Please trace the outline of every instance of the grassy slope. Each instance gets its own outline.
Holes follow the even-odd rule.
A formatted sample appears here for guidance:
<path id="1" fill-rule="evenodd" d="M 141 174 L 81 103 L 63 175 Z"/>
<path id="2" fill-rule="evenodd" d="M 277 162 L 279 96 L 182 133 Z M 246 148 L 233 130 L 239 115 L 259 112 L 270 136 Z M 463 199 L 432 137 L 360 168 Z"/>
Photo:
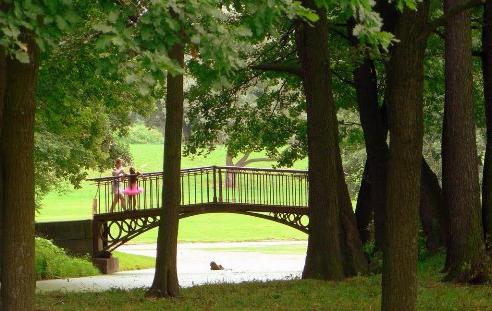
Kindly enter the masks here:
<path id="1" fill-rule="evenodd" d="M 306 235 L 292 228 L 269 221 L 241 215 L 225 214 L 206 214 L 185 219 L 180 222 L 179 240 L 185 242 L 208 241 L 234 241 L 280 239 L 307 239 Z M 95 187 L 86 181 L 81 189 L 68 191 L 64 193 L 50 193 L 43 200 L 43 206 L 35 219 L 38 221 L 81 219 L 87 219 L 91 217 L 91 210 L 92 198 L 95 193 Z M 133 155 L 136 168 L 141 172 L 158 171 L 162 169 L 162 159 L 163 149 L 162 145 L 131 145 L 131 151 Z M 184 158 L 182 162 L 182 168 L 216 165 L 225 165 L 225 150 L 222 146 L 206 157 Z M 136 238 L 131 242 L 156 242 L 157 230 L 151 230 Z M 307 161 L 299 161 L 294 168 L 306 169 Z M 270 167 L 271 163 L 261 162 L 254 165 L 260 167 Z M 89 176 L 97 176 L 98 174 L 93 173 Z M 257 154 L 251 157 L 262 156 Z"/>
<path id="2" fill-rule="evenodd" d="M 144 298 L 144 290 L 124 291 L 116 290 L 97 293 L 74 293 L 70 294 L 56 293 L 37 295 L 37 304 L 40 309 L 59 310 L 215 310 L 359 310 L 380 310 L 380 275 L 367 277 L 357 277 L 341 282 L 328 282 L 309 280 L 275 281 L 265 283 L 253 282 L 255 283 L 208 285 L 182 289 L 181 295 L 178 299 L 158 300 L 149 300 Z M 419 281 L 420 285 L 418 301 L 418 310 L 492 310 L 492 286 L 460 286 L 438 282 L 441 275 L 437 272 L 444 262 L 444 256 L 438 256 L 429 259 L 419 267 Z"/>

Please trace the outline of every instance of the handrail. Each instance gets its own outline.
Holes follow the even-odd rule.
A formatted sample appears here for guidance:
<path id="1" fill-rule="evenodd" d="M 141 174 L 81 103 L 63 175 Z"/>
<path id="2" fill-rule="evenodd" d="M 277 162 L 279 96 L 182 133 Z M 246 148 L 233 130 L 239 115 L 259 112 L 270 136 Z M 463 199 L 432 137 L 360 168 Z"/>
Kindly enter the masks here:
<path id="1" fill-rule="evenodd" d="M 204 166 L 206 167 L 190 168 L 181 170 L 180 179 L 180 206 L 193 206 L 199 204 L 243 204 L 280 206 L 302 206 L 307 207 L 308 199 L 308 176 L 307 171 L 286 169 L 271 169 L 229 166 Z M 120 211 L 154 209 L 161 207 L 163 176 L 163 172 L 150 172 L 139 174 L 131 174 L 120 176 L 111 176 L 87 179 L 95 183 L 98 189 L 97 194 L 97 201 L 93 213 L 98 214 L 111 213 Z M 137 188 L 132 189 L 129 184 L 131 176 L 136 176 Z M 133 191 L 138 191 L 138 193 L 127 195 Z"/>
<path id="2" fill-rule="evenodd" d="M 262 172 L 269 172 L 290 173 L 307 174 L 308 170 L 298 170 L 278 168 L 279 169 L 269 168 L 260 168 L 248 167 L 226 166 L 202 166 L 204 167 L 187 168 L 181 169 L 181 173 L 201 172 L 203 171 L 217 169 L 223 169 L 239 171 Z M 87 178 L 86 181 L 92 181 L 96 182 L 107 181 L 117 179 L 124 177 L 137 176 L 145 178 L 145 177 L 158 176 L 162 175 L 164 173 L 161 171 L 157 171 L 155 172 L 150 172 L 138 174 L 126 174 L 122 176 L 108 176 L 93 178 Z"/>

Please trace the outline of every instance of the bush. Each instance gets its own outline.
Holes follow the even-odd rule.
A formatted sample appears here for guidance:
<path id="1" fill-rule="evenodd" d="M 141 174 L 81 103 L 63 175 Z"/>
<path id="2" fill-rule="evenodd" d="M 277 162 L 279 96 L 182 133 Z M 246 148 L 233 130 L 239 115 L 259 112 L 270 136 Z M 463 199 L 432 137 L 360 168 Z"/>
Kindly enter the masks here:
<path id="1" fill-rule="evenodd" d="M 369 266 L 371 273 L 381 273 L 383 266 L 383 254 L 381 250 L 376 249 L 375 240 L 368 240 L 363 246 L 363 250 L 369 262 Z M 421 228 L 418 236 L 418 261 L 421 263 L 425 261 L 429 258 L 432 257 L 427 248 L 426 243 L 426 238 Z"/>
<path id="2" fill-rule="evenodd" d="M 35 238 L 35 258 L 36 276 L 38 280 L 45 279 L 50 279 L 74 277 L 90 276 L 99 274 L 99 271 L 92 264 L 89 258 L 80 258 L 67 255 L 64 250 L 58 247 L 48 240 L 41 238 Z"/>
<path id="3" fill-rule="evenodd" d="M 163 143 L 163 137 L 162 133 L 157 130 L 153 128 L 149 128 L 142 124 L 135 124 L 130 128 L 127 136 L 126 137 L 125 141 L 130 144 L 159 144 Z"/>

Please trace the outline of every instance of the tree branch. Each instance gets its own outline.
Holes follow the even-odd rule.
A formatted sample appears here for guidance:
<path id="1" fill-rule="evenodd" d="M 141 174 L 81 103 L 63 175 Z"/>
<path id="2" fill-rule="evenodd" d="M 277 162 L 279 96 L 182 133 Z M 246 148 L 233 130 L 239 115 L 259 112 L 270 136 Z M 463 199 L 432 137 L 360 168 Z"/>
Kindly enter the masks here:
<path id="1" fill-rule="evenodd" d="M 248 158 L 249 158 L 250 154 L 250 152 L 246 152 L 248 153 L 245 153 L 241 159 L 237 161 L 235 165 L 233 166 L 237 166 L 241 167 L 245 165 L 244 163 L 246 163 Z"/>
<path id="2" fill-rule="evenodd" d="M 430 21 L 427 28 L 427 31 L 430 32 L 434 31 L 437 28 L 444 25 L 446 22 L 446 20 L 464 11 L 480 5 L 482 5 L 491 0 L 469 0 L 467 1 L 454 6 L 445 14 L 441 16 Z"/>
<path id="3" fill-rule="evenodd" d="M 270 162 L 273 160 L 269 158 L 253 158 L 248 160 L 243 163 L 243 166 L 246 166 L 253 163 L 260 162 Z"/>
<path id="4" fill-rule="evenodd" d="M 250 67 L 252 69 L 266 71 L 271 71 L 285 73 L 291 74 L 299 76 L 302 76 L 301 70 L 299 66 L 286 64 L 257 64 L 259 65 L 254 65 Z"/>

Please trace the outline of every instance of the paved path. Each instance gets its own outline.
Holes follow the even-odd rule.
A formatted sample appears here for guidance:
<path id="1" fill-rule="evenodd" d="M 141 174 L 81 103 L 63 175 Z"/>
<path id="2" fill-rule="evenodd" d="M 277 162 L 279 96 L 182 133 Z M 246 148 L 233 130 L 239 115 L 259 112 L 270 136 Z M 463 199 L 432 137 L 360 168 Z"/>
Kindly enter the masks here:
<path id="1" fill-rule="evenodd" d="M 300 277 L 304 263 L 305 254 L 267 254 L 259 252 L 241 251 L 241 247 L 252 248 L 267 248 L 271 246 L 287 245 L 306 246 L 306 241 L 262 241 L 257 242 L 205 243 L 186 243 L 178 245 L 178 274 L 180 285 L 186 287 L 210 283 L 236 283 L 246 281 L 260 280 L 265 281 Z M 37 281 L 37 290 L 41 292 L 58 290 L 71 291 L 97 291 L 115 288 L 130 289 L 134 288 L 149 287 L 153 281 L 154 269 L 121 272 L 111 275 L 104 275 L 89 277 L 41 281 Z M 120 248 L 119 251 L 155 257 L 155 244 L 148 244 L 144 245 L 128 245 Z M 209 264 L 212 260 L 224 266 L 225 270 L 217 271 L 210 271 Z"/>

